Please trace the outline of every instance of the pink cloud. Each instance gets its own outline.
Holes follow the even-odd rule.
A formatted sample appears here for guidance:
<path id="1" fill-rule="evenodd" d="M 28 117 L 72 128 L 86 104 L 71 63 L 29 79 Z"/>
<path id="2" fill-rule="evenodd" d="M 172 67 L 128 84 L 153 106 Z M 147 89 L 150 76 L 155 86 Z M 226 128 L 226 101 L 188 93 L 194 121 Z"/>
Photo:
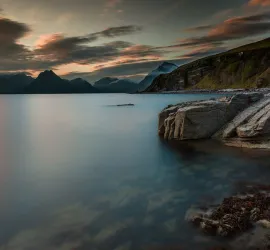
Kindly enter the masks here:
<path id="1" fill-rule="evenodd" d="M 248 4 L 250 6 L 270 6 L 270 0 L 250 0 Z"/>
<path id="2" fill-rule="evenodd" d="M 248 4 L 250 6 L 259 6 L 257 5 L 264 6 L 270 6 L 270 0 L 250 0 Z"/>
<path id="3" fill-rule="evenodd" d="M 64 38 L 63 34 L 59 33 L 55 33 L 57 34 L 49 34 L 41 35 L 35 43 L 35 47 L 38 49 L 40 49 L 46 46 L 46 45 L 62 39 Z"/>

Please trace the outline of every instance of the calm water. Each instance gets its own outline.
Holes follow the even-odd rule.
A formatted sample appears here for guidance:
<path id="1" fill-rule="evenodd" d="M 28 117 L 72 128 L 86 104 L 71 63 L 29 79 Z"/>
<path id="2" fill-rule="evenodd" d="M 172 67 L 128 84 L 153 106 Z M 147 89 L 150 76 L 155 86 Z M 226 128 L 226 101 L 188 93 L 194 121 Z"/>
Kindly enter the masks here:
<path id="1" fill-rule="evenodd" d="M 184 220 L 186 211 L 194 204 L 216 201 L 229 194 L 238 181 L 249 181 L 267 183 L 270 177 L 269 155 L 260 155 L 224 147 L 207 142 L 201 142 L 193 146 L 169 144 L 161 140 L 157 135 L 157 113 L 167 105 L 183 101 L 209 98 L 211 95 L 107 95 L 70 95 L 0 96 L 0 170 L 0 219 L 1 223 L 0 240 L 0 250 L 133 250 L 170 249 L 198 249 L 219 244 L 219 242 L 202 236 Z M 110 107 L 109 104 L 135 103 L 136 107 Z"/>

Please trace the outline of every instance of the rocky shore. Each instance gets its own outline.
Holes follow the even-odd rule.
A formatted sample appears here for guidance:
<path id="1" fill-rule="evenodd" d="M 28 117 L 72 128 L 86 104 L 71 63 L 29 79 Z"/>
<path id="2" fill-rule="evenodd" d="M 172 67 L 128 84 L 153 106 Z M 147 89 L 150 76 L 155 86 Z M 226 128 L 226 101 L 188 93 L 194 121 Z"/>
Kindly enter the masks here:
<path id="1" fill-rule="evenodd" d="M 225 249 L 233 249 L 237 250 L 244 249 L 248 249 L 265 250 L 270 248 L 270 186 L 256 185 L 258 186 L 250 186 L 246 193 L 239 194 L 226 198 L 218 205 L 211 205 L 207 207 L 193 207 L 187 211 L 186 220 L 191 223 L 203 233 L 207 235 L 220 237 L 226 239 L 228 248 Z"/>
<path id="2" fill-rule="evenodd" d="M 175 105 L 171 105 L 165 108 L 159 115 L 158 131 L 160 136 L 167 140 L 186 140 L 207 139 L 211 138 L 223 141 L 226 145 L 240 147 L 270 149 L 270 95 L 263 92 L 253 92 L 249 93 L 241 93 L 226 97 L 201 101 L 197 101 L 182 103 Z"/>
<path id="3" fill-rule="evenodd" d="M 266 94 L 270 93 L 270 88 L 257 88 L 253 89 L 221 89 L 217 90 L 205 89 L 189 89 L 173 91 L 164 91 L 158 93 L 160 94 L 240 94 L 259 93 L 257 92 L 261 93 Z"/>

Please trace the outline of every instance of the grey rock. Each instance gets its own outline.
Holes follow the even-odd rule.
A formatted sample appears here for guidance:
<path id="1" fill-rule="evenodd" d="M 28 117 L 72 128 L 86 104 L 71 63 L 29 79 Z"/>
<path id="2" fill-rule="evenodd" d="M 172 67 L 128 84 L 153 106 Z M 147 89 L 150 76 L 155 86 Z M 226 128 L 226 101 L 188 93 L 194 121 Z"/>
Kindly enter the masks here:
<path id="1" fill-rule="evenodd" d="M 228 138 L 232 137 L 236 134 L 236 130 L 237 128 L 238 127 L 246 122 L 259 111 L 269 104 L 270 104 L 270 98 L 264 98 L 258 102 L 256 102 L 248 108 L 244 110 L 244 111 L 240 113 L 230 122 L 215 135 L 215 137 Z"/>
<path id="2" fill-rule="evenodd" d="M 252 103 L 262 98 L 262 94 L 253 93 L 251 94 L 237 94 L 230 98 L 223 98 L 215 100 L 199 101 L 184 103 L 165 109 L 159 116 L 159 134 L 163 136 L 166 139 L 186 140 L 195 139 L 202 139 L 209 138 L 214 135 L 217 131 L 244 109 L 248 107 Z"/>
<path id="3" fill-rule="evenodd" d="M 257 113 L 245 124 L 237 128 L 237 133 L 238 137 L 242 138 L 251 137 L 262 136 L 270 133 L 270 104 L 268 104 L 268 105 L 264 107 Z M 268 98 L 268 101 L 270 101 L 270 98 Z"/>

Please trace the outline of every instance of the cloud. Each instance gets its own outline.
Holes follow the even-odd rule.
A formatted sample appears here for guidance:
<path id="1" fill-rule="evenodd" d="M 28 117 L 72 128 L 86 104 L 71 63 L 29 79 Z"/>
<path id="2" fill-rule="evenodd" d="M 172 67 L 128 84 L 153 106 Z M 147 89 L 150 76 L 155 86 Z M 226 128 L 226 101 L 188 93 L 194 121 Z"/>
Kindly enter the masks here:
<path id="1" fill-rule="evenodd" d="M 0 57 L 9 57 L 15 54 L 17 55 L 22 54 L 28 52 L 26 48 L 23 45 L 19 44 L 19 39 L 24 37 L 25 36 L 29 33 L 31 29 L 27 25 L 5 18 L 0 18 L 0 45 L 1 43 L 0 50 Z"/>
<path id="2" fill-rule="evenodd" d="M 196 32 L 201 31 L 208 30 L 214 27 L 212 26 L 214 25 L 205 25 L 201 26 L 193 27 L 185 29 L 186 32 Z"/>
<path id="3" fill-rule="evenodd" d="M 94 46 L 89 45 L 93 42 L 96 41 L 100 38 L 113 38 L 138 32 L 142 28 L 135 25 L 113 27 L 94 33 L 88 34 L 84 36 L 79 36 L 67 37 L 61 33 L 43 35 L 39 37 L 35 44 L 35 47 L 31 50 L 25 46 L 19 43 L 19 40 L 25 36 L 30 32 L 30 28 L 26 25 L 9 19 L 0 18 L 0 40 L 1 44 L 0 49 L 0 54 L 1 60 L 0 71 L 11 71 L 24 70 L 22 71 L 43 70 L 49 68 L 55 69 L 61 65 L 74 63 L 83 65 L 99 63 L 114 60 L 119 57 L 126 57 L 126 61 L 133 59 L 137 56 L 140 57 L 144 57 L 152 53 L 158 54 L 157 52 L 143 50 L 135 52 L 133 51 L 125 51 L 126 48 L 133 47 L 135 44 L 123 41 L 115 41 Z"/>
<path id="4" fill-rule="evenodd" d="M 30 33 L 30 28 L 26 25 L 22 23 L 17 22 L 6 18 L 0 18 L 0 42 L 3 43 L 17 42 L 18 39 L 24 37 L 29 31 Z"/>
<path id="5" fill-rule="evenodd" d="M 142 30 L 142 28 L 141 26 L 131 25 L 127 25 L 129 26 L 112 27 L 104 30 L 100 32 L 94 34 L 94 35 L 98 35 L 100 36 L 109 38 L 121 36 L 128 35 L 135 33 L 136 33 Z"/>
<path id="6" fill-rule="evenodd" d="M 270 0 L 250 0 L 248 4 L 250 6 L 270 6 Z"/>
<path id="7" fill-rule="evenodd" d="M 63 57 L 70 55 L 77 54 L 77 55 L 82 51 L 86 52 L 85 54 L 86 56 L 90 49 L 92 51 L 93 47 L 86 45 L 99 39 L 100 37 L 111 38 L 127 35 L 138 32 L 142 29 L 140 26 L 132 25 L 127 26 L 112 27 L 99 32 L 94 33 L 83 36 L 71 37 L 66 37 L 62 34 L 58 33 L 56 34 L 42 35 L 36 42 L 36 49 L 38 54 L 51 55 L 58 58 L 58 56 Z M 124 48 L 130 45 L 130 43 L 117 41 L 115 42 L 106 44 L 109 48 L 115 47 Z M 102 46 L 96 46 L 95 48 L 98 50 L 102 49 Z"/>
<path id="8" fill-rule="evenodd" d="M 270 12 L 266 12 L 260 14 L 248 16 L 236 17 L 225 20 L 223 23 L 218 24 L 210 29 L 206 35 L 200 37 L 196 37 L 180 40 L 180 43 L 166 47 L 169 48 L 188 47 L 206 45 L 204 44 L 222 45 L 224 42 L 234 40 L 241 39 L 258 35 L 264 34 L 270 31 Z M 195 30 L 200 28 L 200 26 L 196 27 L 191 28 Z"/>
<path id="9" fill-rule="evenodd" d="M 133 33 L 140 29 L 139 27 L 130 25 L 132 26 L 125 26 L 109 28 L 100 32 L 94 33 L 84 36 L 70 37 L 66 37 L 62 34 L 54 34 L 41 36 L 36 43 L 35 57 L 39 59 L 39 60 L 50 61 L 55 65 L 60 65 L 74 63 L 83 65 L 90 64 L 104 63 L 106 64 L 115 65 L 119 63 L 128 63 L 132 61 L 135 62 L 146 59 L 157 59 L 163 55 L 163 51 L 154 49 L 155 47 L 144 45 L 135 45 L 129 42 L 121 41 L 115 41 L 94 46 L 89 45 L 91 42 L 95 41 L 100 37 L 115 37 Z"/>

